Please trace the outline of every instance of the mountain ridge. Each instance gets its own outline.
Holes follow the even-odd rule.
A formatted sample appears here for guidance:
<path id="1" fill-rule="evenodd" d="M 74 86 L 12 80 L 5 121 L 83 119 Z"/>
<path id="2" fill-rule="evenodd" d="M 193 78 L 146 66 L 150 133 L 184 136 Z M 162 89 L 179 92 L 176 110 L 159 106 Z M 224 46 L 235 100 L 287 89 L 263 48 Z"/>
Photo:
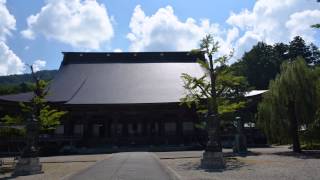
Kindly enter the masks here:
<path id="1" fill-rule="evenodd" d="M 4 76 L 0 76 L 0 95 L 13 94 L 19 93 L 28 92 L 32 91 L 34 88 L 34 81 L 32 76 L 29 72 L 25 74 L 11 75 Z M 48 81 L 52 80 L 56 74 L 57 74 L 58 70 L 43 70 L 35 73 L 37 77 L 43 80 Z"/>

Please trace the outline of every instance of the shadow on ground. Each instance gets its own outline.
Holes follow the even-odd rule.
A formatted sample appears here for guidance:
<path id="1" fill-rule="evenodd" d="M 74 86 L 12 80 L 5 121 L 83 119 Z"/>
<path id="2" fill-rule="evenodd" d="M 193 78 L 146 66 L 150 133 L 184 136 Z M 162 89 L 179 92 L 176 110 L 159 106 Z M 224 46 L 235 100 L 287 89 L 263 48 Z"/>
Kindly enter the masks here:
<path id="1" fill-rule="evenodd" d="M 320 150 L 307 150 L 303 151 L 301 153 L 297 153 L 290 151 L 282 152 L 278 152 L 272 154 L 282 156 L 287 156 L 303 159 L 320 159 Z"/>
<path id="2" fill-rule="evenodd" d="M 12 173 L 13 173 L 13 169 L 10 171 L 5 172 L 7 173 L 1 174 L 0 172 L 0 175 L 3 175 L 3 177 L 0 177 L 0 180 L 7 180 L 16 179 L 17 177 L 18 176 L 13 176 Z"/>
<path id="3" fill-rule="evenodd" d="M 179 168 L 181 168 L 185 170 L 194 170 L 198 171 L 213 172 L 222 172 L 232 170 L 237 170 L 242 168 L 243 167 L 247 166 L 247 164 L 241 161 L 234 157 L 229 157 L 225 158 L 226 162 L 226 167 L 223 169 L 208 169 L 201 166 L 200 161 L 200 160 L 195 162 L 193 161 L 187 162 L 179 165 Z"/>
<path id="4" fill-rule="evenodd" d="M 10 180 L 15 179 L 19 177 L 20 177 L 23 179 L 25 178 L 22 178 L 22 177 L 26 177 L 30 175 L 24 175 L 18 176 L 11 174 L 13 173 L 10 174 L 6 174 L 8 175 L 4 177 L 0 177 L 0 180 Z"/>
<path id="5" fill-rule="evenodd" d="M 8 176 L 10 177 L 6 177 L 0 178 L 0 180 L 10 180 L 18 178 L 15 176 Z"/>
<path id="6" fill-rule="evenodd" d="M 14 170 L 13 167 L 0 167 L 0 180 L 14 179 L 17 177 L 15 177 L 11 175 L 10 175 L 13 171 Z M 1 177 L 2 176 L 4 177 Z"/>
<path id="7" fill-rule="evenodd" d="M 231 152 L 224 152 L 224 157 L 237 157 L 241 156 L 239 157 L 254 156 L 258 156 L 262 154 L 262 153 L 257 152 L 247 151 L 247 153 L 243 154 L 239 154 Z"/>

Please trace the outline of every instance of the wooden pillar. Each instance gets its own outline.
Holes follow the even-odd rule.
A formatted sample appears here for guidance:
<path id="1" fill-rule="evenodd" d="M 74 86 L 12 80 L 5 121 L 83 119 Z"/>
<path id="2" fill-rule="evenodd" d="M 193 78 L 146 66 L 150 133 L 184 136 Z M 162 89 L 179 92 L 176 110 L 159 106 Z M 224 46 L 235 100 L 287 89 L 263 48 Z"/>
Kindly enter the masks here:
<path id="1" fill-rule="evenodd" d="M 101 120 L 100 118 L 100 124 L 101 122 L 102 126 L 100 129 L 101 133 L 100 131 L 99 137 L 101 138 L 105 138 L 107 133 L 107 122 L 105 118 L 103 116 Z"/>
<path id="2" fill-rule="evenodd" d="M 111 139 L 112 137 L 113 144 L 118 145 L 119 145 L 119 135 L 118 131 L 119 131 L 118 127 L 119 121 L 120 118 L 118 113 L 116 113 L 112 114 L 112 118 L 111 116 L 112 120 L 111 123 L 113 124 L 113 128 L 110 129 L 112 129 L 111 132 Z"/>
<path id="3" fill-rule="evenodd" d="M 142 134 L 144 137 L 148 136 L 147 123 L 147 122 L 144 118 L 142 121 Z"/>
<path id="4" fill-rule="evenodd" d="M 163 119 L 161 119 L 157 122 L 159 122 L 159 135 L 160 137 L 164 136 L 165 132 L 164 134 L 164 123 Z"/>
<path id="5" fill-rule="evenodd" d="M 164 127 L 164 120 L 163 119 L 159 119 L 158 122 L 158 129 L 159 127 L 158 132 L 159 140 L 158 138 L 159 144 L 163 144 L 164 142 L 164 134 L 165 136 Z"/>
<path id="6" fill-rule="evenodd" d="M 153 117 L 151 121 L 149 119 L 149 137 L 148 135 L 149 139 L 149 144 L 154 144 L 152 145 L 156 144 L 156 140 L 155 131 L 156 131 L 155 126 L 155 121 Z"/>
<path id="7" fill-rule="evenodd" d="M 112 119 L 109 117 L 105 119 L 105 137 L 110 138 L 112 133 L 111 132 L 111 127 Z"/>
<path id="8" fill-rule="evenodd" d="M 64 121 L 63 119 L 64 131 L 64 135 L 67 136 L 71 136 L 73 135 L 74 123 L 72 119 L 72 116 L 68 115 L 66 115 Z"/>
<path id="9" fill-rule="evenodd" d="M 177 122 L 177 135 L 179 136 L 183 136 L 183 122 L 180 118 Z"/>
<path id="10" fill-rule="evenodd" d="M 176 130 L 178 139 L 178 143 L 183 143 L 183 120 L 182 120 L 183 118 L 179 115 L 176 120 Z"/>
<path id="11" fill-rule="evenodd" d="M 92 135 L 92 124 L 90 120 L 90 115 L 87 113 L 85 113 L 83 121 L 84 131 L 84 138 L 90 138 Z"/>
<path id="12" fill-rule="evenodd" d="M 122 121 L 122 132 L 121 136 L 124 137 L 128 137 L 128 122 L 126 121 Z"/>
<path id="13" fill-rule="evenodd" d="M 114 138 L 116 137 L 117 129 L 116 130 L 117 126 L 117 120 L 113 117 L 112 118 L 110 124 L 111 122 L 111 128 L 112 126 L 111 131 L 111 136 L 109 137 Z"/>

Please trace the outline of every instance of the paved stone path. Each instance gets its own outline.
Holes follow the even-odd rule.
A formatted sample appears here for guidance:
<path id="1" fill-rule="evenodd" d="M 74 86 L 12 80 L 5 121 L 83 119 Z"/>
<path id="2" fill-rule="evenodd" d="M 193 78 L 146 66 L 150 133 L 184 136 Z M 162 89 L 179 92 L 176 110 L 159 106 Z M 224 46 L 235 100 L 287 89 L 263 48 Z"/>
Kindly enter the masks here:
<path id="1" fill-rule="evenodd" d="M 69 179 L 71 180 L 130 180 L 168 180 L 171 178 L 167 172 L 156 157 L 152 153 L 146 152 L 130 152 L 128 153 L 116 153 L 109 159 L 104 160 L 81 172 L 76 174 Z"/>

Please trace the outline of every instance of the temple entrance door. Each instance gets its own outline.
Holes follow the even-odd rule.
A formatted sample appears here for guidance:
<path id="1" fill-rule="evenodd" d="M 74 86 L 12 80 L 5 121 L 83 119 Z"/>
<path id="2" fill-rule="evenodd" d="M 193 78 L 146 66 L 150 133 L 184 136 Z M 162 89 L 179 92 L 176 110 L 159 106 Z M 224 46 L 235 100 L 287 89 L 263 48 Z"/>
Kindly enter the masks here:
<path id="1" fill-rule="evenodd" d="M 93 136 L 96 137 L 103 137 L 103 128 L 102 130 L 103 126 L 102 124 L 93 124 L 93 128 L 92 126 L 93 130 Z"/>
<path id="2" fill-rule="evenodd" d="M 131 145 L 135 145 L 140 143 L 142 135 L 142 123 L 141 123 L 137 121 L 133 121 L 133 120 L 129 123 L 128 124 L 128 138 L 130 142 Z"/>

